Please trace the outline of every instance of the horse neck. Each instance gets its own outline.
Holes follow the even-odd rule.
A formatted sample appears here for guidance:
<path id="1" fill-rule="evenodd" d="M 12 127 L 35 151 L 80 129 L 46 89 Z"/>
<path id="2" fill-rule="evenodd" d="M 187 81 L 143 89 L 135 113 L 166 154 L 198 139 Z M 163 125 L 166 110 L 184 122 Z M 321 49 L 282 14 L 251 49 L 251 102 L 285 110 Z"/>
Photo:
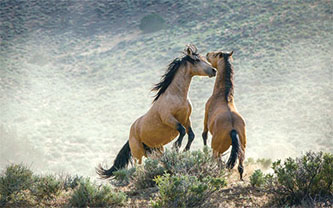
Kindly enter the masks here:
<path id="1" fill-rule="evenodd" d="M 232 90 L 230 91 L 228 99 L 222 99 L 228 102 L 233 100 L 233 72 L 231 71 L 230 76 L 227 76 L 226 64 L 224 63 L 220 63 L 218 66 L 217 74 L 214 87 L 213 94 L 214 96 L 221 97 L 225 98 L 225 95 L 228 90 Z M 230 69 L 233 70 L 232 68 Z"/>
<path id="2" fill-rule="evenodd" d="M 188 64 L 180 67 L 184 67 L 186 69 L 180 68 L 179 68 L 172 82 L 168 88 L 167 91 L 171 94 L 176 95 L 181 98 L 186 100 L 188 95 L 189 87 L 192 79 L 192 75 L 190 74 L 190 70 L 186 67 L 190 67 Z"/>

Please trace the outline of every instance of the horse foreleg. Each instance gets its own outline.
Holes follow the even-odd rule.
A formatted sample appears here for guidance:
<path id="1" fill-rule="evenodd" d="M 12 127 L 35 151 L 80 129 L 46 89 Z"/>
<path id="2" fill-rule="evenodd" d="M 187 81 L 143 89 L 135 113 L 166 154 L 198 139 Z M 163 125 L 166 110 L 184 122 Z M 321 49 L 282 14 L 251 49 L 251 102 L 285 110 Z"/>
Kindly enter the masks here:
<path id="1" fill-rule="evenodd" d="M 181 148 L 182 141 L 186 133 L 186 131 L 183 125 L 179 123 L 177 125 L 177 131 L 179 132 L 179 136 L 177 140 L 176 141 L 173 146 L 176 150 L 178 153 L 180 146 Z"/>

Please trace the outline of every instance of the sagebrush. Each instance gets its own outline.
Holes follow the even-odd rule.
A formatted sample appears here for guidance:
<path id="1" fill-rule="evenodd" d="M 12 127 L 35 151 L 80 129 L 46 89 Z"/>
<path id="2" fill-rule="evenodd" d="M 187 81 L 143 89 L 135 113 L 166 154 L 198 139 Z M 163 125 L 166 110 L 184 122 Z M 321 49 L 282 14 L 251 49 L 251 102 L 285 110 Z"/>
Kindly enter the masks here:
<path id="1" fill-rule="evenodd" d="M 285 204 L 285 203 L 292 204 L 300 204 L 305 201 L 312 202 L 314 199 L 322 197 L 333 197 L 333 188 L 332 184 L 333 178 L 333 154 L 318 152 L 320 153 L 308 152 L 306 154 L 295 159 L 291 158 L 287 158 L 283 163 L 279 160 L 273 163 L 272 167 L 276 176 L 277 182 L 276 197 L 280 203 Z"/>

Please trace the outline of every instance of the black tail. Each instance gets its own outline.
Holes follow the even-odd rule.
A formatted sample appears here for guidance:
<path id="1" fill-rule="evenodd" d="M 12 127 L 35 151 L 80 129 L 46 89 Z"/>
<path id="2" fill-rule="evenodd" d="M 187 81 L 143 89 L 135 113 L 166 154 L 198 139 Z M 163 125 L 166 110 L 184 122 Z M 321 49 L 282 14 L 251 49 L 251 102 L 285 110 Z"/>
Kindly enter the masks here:
<path id="1" fill-rule="evenodd" d="M 228 169 L 232 169 L 235 165 L 237 158 L 240 153 L 240 146 L 239 137 L 237 131 L 233 129 L 230 133 L 231 138 L 232 142 L 232 148 L 230 156 L 227 163 L 227 167 Z"/>
<path id="2" fill-rule="evenodd" d="M 114 175 L 112 173 L 120 169 L 127 167 L 130 160 L 132 156 L 131 153 L 129 143 L 129 141 L 127 141 L 127 142 L 122 148 L 118 154 L 115 160 L 113 165 L 110 169 L 106 170 L 100 165 L 96 168 L 96 171 L 99 176 L 104 179 L 106 179 Z"/>

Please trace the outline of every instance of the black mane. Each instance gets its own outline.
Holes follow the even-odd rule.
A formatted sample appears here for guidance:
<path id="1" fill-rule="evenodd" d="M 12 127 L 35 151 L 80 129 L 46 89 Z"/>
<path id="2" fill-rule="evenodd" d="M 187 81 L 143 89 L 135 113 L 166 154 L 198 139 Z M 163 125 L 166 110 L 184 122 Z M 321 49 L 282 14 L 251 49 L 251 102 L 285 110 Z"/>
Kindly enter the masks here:
<path id="1" fill-rule="evenodd" d="M 233 74 L 234 72 L 233 67 L 229 59 L 230 55 L 226 54 L 223 54 L 225 65 L 224 73 L 225 85 L 225 99 L 228 103 L 230 95 L 231 96 L 233 96 L 234 90 Z"/>
<path id="2" fill-rule="evenodd" d="M 166 71 L 166 72 L 162 77 L 160 82 L 156 84 L 152 90 L 153 91 L 158 91 L 154 97 L 155 97 L 153 101 L 154 102 L 163 94 L 171 83 L 175 76 L 178 70 L 182 65 L 186 65 L 187 62 L 189 62 L 193 65 L 196 60 L 192 59 L 190 56 L 186 55 L 185 57 L 179 58 L 174 59 L 169 65 L 167 70 Z M 192 54 L 196 56 L 198 54 Z"/>

